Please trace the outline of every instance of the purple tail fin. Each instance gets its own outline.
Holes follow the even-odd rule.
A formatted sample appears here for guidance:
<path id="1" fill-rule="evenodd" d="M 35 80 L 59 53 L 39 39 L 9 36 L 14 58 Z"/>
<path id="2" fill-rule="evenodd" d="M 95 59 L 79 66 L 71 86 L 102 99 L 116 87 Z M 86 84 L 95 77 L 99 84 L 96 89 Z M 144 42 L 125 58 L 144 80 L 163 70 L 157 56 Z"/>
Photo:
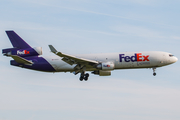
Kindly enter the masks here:
<path id="1" fill-rule="evenodd" d="M 22 49 L 31 48 L 31 46 L 30 46 L 19 36 L 13 31 L 6 31 L 7 34 L 14 48 Z"/>

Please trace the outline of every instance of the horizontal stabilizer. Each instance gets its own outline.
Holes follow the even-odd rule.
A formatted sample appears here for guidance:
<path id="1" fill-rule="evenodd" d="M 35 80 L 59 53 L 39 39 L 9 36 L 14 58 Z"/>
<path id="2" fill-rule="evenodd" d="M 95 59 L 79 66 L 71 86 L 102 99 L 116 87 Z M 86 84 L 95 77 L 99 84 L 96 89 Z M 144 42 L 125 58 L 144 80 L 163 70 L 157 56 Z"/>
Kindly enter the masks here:
<path id="1" fill-rule="evenodd" d="M 9 48 L 5 49 L 2 49 L 2 53 L 5 55 L 9 54 L 7 53 L 13 51 L 18 50 L 18 48 L 17 48 Z"/>
<path id="2" fill-rule="evenodd" d="M 32 64 L 34 63 L 30 61 L 16 55 L 12 55 L 11 57 L 18 63 L 25 64 Z"/>

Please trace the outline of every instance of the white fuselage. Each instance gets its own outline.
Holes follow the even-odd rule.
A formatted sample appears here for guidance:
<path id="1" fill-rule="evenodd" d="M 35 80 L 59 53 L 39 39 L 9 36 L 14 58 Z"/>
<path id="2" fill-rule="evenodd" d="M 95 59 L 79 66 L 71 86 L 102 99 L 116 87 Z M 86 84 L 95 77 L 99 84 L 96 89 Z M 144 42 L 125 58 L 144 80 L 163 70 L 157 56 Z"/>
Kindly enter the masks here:
<path id="1" fill-rule="evenodd" d="M 88 59 L 90 60 L 94 60 L 103 63 L 110 62 L 114 64 L 114 69 L 128 69 L 143 68 L 147 68 L 160 67 L 174 63 L 178 60 L 176 57 L 169 53 L 165 52 L 154 51 L 150 51 L 148 52 L 131 52 L 113 53 L 94 54 L 79 55 L 75 55 L 77 56 L 75 57 Z M 64 72 L 73 71 L 75 66 L 76 65 L 72 65 L 72 66 L 61 60 L 62 58 L 58 56 L 52 56 L 50 57 L 44 57 L 53 67 L 57 72 Z M 87 68 L 86 71 L 91 71 L 96 70 L 96 68 Z"/>
<path id="2" fill-rule="evenodd" d="M 43 57 L 39 56 L 42 55 L 42 51 L 41 47 L 37 47 L 33 48 L 29 45 L 13 31 L 6 31 L 7 34 L 13 46 L 13 48 L 3 49 L 2 51 L 3 55 L 14 58 L 10 62 L 11 65 L 15 66 L 29 69 L 34 70 L 46 72 L 73 72 L 76 76 L 79 72 L 80 74 L 80 81 L 84 81 L 83 80 L 87 81 L 90 74 L 85 72 L 87 71 L 91 71 L 91 73 L 96 75 L 103 76 L 110 76 L 112 70 L 121 69 L 127 69 L 148 68 L 152 68 L 153 70 L 153 74 L 155 77 L 156 73 L 155 71 L 157 67 L 160 67 L 168 65 L 174 63 L 178 60 L 176 57 L 169 53 L 165 52 L 154 51 L 144 52 L 129 52 L 109 53 L 93 54 L 75 55 L 71 55 L 60 52 L 62 51 L 58 51 L 52 46 L 54 45 L 49 45 L 50 51 L 56 55 L 54 56 Z"/>

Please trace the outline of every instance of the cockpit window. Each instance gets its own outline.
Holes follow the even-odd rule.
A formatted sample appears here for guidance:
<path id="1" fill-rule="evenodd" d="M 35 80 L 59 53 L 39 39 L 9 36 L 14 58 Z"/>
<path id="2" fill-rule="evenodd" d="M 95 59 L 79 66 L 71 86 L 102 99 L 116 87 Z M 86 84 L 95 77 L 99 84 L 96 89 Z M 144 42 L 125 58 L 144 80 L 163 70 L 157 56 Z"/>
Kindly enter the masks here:
<path id="1" fill-rule="evenodd" d="M 170 57 L 173 57 L 175 55 L 169 54 Z"/>

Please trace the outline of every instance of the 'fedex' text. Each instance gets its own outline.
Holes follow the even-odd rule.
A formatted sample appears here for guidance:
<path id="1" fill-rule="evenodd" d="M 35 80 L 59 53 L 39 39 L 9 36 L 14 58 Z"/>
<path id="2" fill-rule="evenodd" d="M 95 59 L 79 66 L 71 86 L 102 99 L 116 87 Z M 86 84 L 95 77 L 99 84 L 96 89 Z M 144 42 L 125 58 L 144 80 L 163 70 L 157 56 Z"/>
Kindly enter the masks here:
<path id="1" fill-rule="evenodd" d="M 129 61 L 134 62 L 147 61 L 149 61 L 149 55 L 144 56 L 146 55 L 142 55 L 142 53 L 135 53 L 135 55 L 133 56 L 125 56 L 125 54 L 119 54 L 119 58 L 121 63 L 123 60 L 123 58 L 125 62 L 131 62 Z"/>
<path id="2" fill-rule="evenodd" d="M 110 67 L 110 65 L 103 65 L 103 67 Z"/>
<path id="3" fill-rule="evenodd" d="M 18 50 L 17 52 L 17 56 L 18 55 L 30 54 L 30 51 L 25 50 L 21 51 Z"/>

